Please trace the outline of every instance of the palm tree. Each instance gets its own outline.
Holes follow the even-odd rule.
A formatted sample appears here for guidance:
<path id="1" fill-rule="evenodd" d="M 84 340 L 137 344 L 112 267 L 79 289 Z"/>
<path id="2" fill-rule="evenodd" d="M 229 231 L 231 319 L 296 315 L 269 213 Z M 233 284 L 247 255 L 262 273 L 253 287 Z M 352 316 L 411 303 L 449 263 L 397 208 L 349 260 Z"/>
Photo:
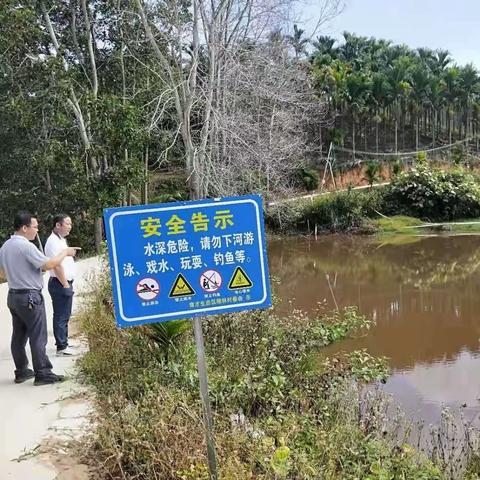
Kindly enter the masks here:
<path id="1" fill-rule="evenodd" d="M 447 132 L 450 145 L 452 142 L 452 137 L 454 126 L 453 122 L 454 108 L 458 95 L 458 81 L 459 71 L 457 67 L 453 67 L 448 69 L 444 72 L 443 78 L 444 82 L 444 92 L 447 104 L 446 115 Z"/>
<path id="2" fill-rule="evenodd" d="M 404 131 L 405 101 L 411 89 L 410 85 L 408 81 L 410 78 L 410 70 L 412 66 L 412 58 L 404 55 L 395 58 L 387 72 L 387 80 L 389 87 L 389 94 L 392 106 L 395 125 L 395 152 L 398 153 L 398 121 L 400 117 L 403 134 L 404 138 Z"/>
<path id="3" fill-rule="evenodd" d="M 414 50 L 404 45 L 393 45 L 387 41 L 364 37 L 344 32 L 344 41 L 338 47 L 333 37 L 319 36 L 313 44 L 315 49 L 311 56 L 312 70 L 316 87 L 321 95 L 327 98 L 335 123 L 334 127 L 343 131 L 345 136 L 352 134 L 352 147 L 355 152 L 358 135 L 358 125 L 361 121 L 366 146 L 369 131 L 375 131 L 375 150 L 379 151 L 379 127 L 384 124 L 384 142 L 387 149 L 387 126 L 395 131 L 395 152 L 399 150 L 398 128 L 400 122 L 402 137 L 402 148 L 405 148 L 406 131 L 409 126 L 415 131 L 414 141 L 417 151 L 420 147 L 421 135 L 430 135 L 435 146 L 444 133 L 451 144 L 454 135 L 460 138 L 477 132 L 480 119 L 480 75 L 473 66 L 458 67 L 453 61 L 448 51 L 423 48 Z M 301 38 L 301 31 L 297 29 L 297 38 Z"/>
<path id="4" fill-rule="evenodd" d="M 349 105 L 352 118 L 352 139 L 353 161 L 355 159 L 356 141 L 355 143 L 356 135 L 356 123 L 360 115 L 365 112 L 368 97 L 371 87 L 371 79 L 366 75 L 359 73 L 352 73 L 347 78 L 346 84 L 347 96 L 349 101 Z"/>
<path id="5" fill-rule="evenodd" d="M 419 150 L 419 133 L 421 112 L 426 110 L 426 106 L 428 99 L 430 84 L 430 75 L 428 70 L 424 68 L 421 64 L 417 64 L 411 71 L 410 80 L 410 84 L 412 89 L 411 102 L 411 110 L 415 119 L 415 142 L 416 150 Z"/>
<path id="6" fill-rule="evenodd" d="M 370 187 L 371 189 L 372 187 L 375 182 L 383 180 L 383 177 L 380 175 L 381 167 L 379 163 L 375 161 L 368 161 L 367 164 L 365 171 L 365 177 L 362 178 L 367 181 Z"/>
<path id="7" fill-rule="evenodd" d="M 304 30 L 299 28 L 295 23 L 294 26 L 294 35 L 287 35 L 286 39 L 290 43 L 293 48 L 295 53 L 295 57 L 298 59 L 301 55 L 306 53 L 306 47 L 310 41 L 308 39 L 302 38 L 305 32 Z"/>
<path id="8" fill-rule="evenodd" d="M 317 38 L 313 43 L 314 48 L 316 49 L 319 54 L 325 54 L 333 56 L 334 50 L 334 46 L 336 42 L 336 39 L 332 37 L 324 35 L 315 37 Z"/>
<path id="9" fill-rule="evenodd" d="M 430 117 L 431 115 L 430 123 L 432 127 L 432 139 L 433 147 L 437 146 L 436 145 L 436 134 L 437 130 L 441 132 L 441 126 L 438 125 L 438 114 L 441 110 L 445 102 L 444 96 L 443 94 L 444 88 L 442 80 L 436 75 L 431 75 L 430 80 L 430 84 L 428 90 L 428 103 L 430 107 L 431 111 Z M 441 124 L 441 118 L 440 121 Z"/>
<path id="10" fill-rule="evenodd" d="M 176 343 L 181 335 L 188 330 L 191 329 L 191 322 L 187 320 L 173 320 L 171 321 L 151 324 L 147 326 L 147 335 L 156 343 L 160 350 L 160 351 L 166 362 L 168 363 L 170 351 L 175 348 Z"/>
<path id="11" fill-rule="evenodd" d="M 327 36 L 317 36 L 315 41 L 313 42 L 313 46 L 315 50 L 311 58 L 315 65 L 326 65 L 330 64 L 333 60 L 337 58 L 337 51 L 334 47 L 336 41 L 334 38 Z"/>
<path id="12" fill-rule="evenodd" d="M 374 115 L 373 120 L 375 124 L 375 138 L 376 152 L 380 151 L 379 150 L 379 125 L 382 120 L 382 116 L 380 110 L 385 104 L 388 93 L 388 87 L 387 80 L 383 72 L 377 72 L 372 75 L 371 91 L 371 95 L 370 97 L 374 103 Z"/>
<path id="13" fill-rule="evenodd" d="M 477 70 L 472 64 L 468 64 L 459 70 L 458 93 L 463 110 L 463 114 L 465 133 L 465 137 L 468 137 L 469 133 L 471 113 L 471 107 L 475 97 L 479 92 L 479 79 Z"/>
<path id="14" fill-rule="evenodd" d="M 421 62 L 425 67 L 430 67 L 433 63 L 435 60 L 435 52 L 432 50 L 428 48 L 418 48 L 417 51 L 418 54 Z"/>
<path id="15" fill-rule="evenodd" d="M 439 74 L 443 73 L 448 66 L 451 62 L 450 54 L 447 50 L 443 50 L 439 49 L 435 51 L 434 56 L 433 68 L 436 73 Z"/>

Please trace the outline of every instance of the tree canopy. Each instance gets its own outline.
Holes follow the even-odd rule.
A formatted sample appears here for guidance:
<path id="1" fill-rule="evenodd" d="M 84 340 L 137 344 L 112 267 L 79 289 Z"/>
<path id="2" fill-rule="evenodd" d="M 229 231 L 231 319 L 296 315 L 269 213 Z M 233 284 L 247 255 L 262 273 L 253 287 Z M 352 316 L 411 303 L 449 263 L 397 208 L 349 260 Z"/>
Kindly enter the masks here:
<path id="1" fill-rule="evenodd" d="M 363 150 L 392 148 L 397 152 L 405 148 L 418 150 L 426 145 L 435 147 L 436 145 L 478 135 L 480 96 L 480 75 L 472 64 L 461 66 L 455 64 L 449 52 L 441 49 L 433 50 L 425 48 L 412 49 L 404 45 L 395 45 L 385 40 L 364 37 L 345 32 L 341 43 L 328 36 L 317 36 L 311 56 L 316 89 L 328 99 L 330 114 L 335 120 L 335 125 L 341 132 L 343 142 L 354 149 L 363 140 Z"/>
<path id="2" fill-rule="evenodd" d="M 84 235 L 87 249 L 94 227 L 96 248 L 101 243 L 101 211 L 106 207 L 157 200 L 207 197 L 259 192 L 268 200 L 297 187 L 306 166 L 321 157 L 323 148 L 333 139 L 354 150 L 361 144 L 364 150 L 419 148 L 477 135 L 479 104 L 479 76 L 473 65 L 457 66 L 445 50 L 412 49 L 385 41 L 345 33 L 343 42 L 321 35 L 312 43 L 301 27 L 287 23 L 289 2 L 271 2 L 267 0 L 153 0 L 118 0 L 107 2 L 96 0 L 4 0 L 0 6 L 0 180 L 0 235 L 7 235 L 13 213 L 21 208 L 35 211 L 45 223 L 58 211 L 66 211 L 83 226 L 77 232 Z M 337 14 L 341 6 L 339 0 L 321 0 L 326 17 Z"/>

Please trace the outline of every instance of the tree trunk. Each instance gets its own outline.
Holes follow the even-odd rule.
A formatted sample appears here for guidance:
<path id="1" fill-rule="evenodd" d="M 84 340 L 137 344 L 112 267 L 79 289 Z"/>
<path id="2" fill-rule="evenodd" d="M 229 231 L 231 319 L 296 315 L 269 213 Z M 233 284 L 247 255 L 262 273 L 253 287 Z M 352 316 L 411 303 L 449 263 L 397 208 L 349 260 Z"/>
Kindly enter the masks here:
<path id="1" fill-rule="evenodd" d="M 149 150 L 147 145 L 144 157 L 144 173 L 145 177 L 144 179 L 141 198 L 142 204 L 147 204 L 149 203 L 148 198 L 148 172 L 149 154 Z"/>
<path id="2" fill-rule="evenodd" d="M 387 143 L 387 131 L 389 128 L 389 124 L 390 122 L 386 120 L 389 120 L 389 114 L 388 109 L 386 113 L 384 111 L 384 128 L 383 132 L 384 144 L 384 150 L 386 149 Z"/>
<path id="3" fill-rule="evenodd" d="M 356 151 L 355 144 L 355 138 L 356 130 L 355 119 L 353 116 L 352 127 L 352 148 L 353 154 L 352 152 L 353 158 L 354 163 L 355 161 L 355 149 Z"/>
<path id="4" fill-rule="evenodd" d="M 86 36 L 91 68 L 92 93 L 95 100 L 98 94 L 98 80 L 96 63 L 94 51 L 93 38 L 93 32 L 91 27 L 87 4 L 86 5 L 86 0 L 81 0 L 82 11 L 84 16 L 85 29 L 87 34 Z"/>
<path id="5" fill-rule="evenodd" d="M 397 155 L 398 151 L 398 122 L 396 118 L 395 119 L 395 152 Z"/>
<path id="6" fill-rule="evenodd" d="M 368 122 L 366 118 L 365 120 L 364 137 L 364 150 L 367 151 L 368 151 L 368 135 L 369 131 L 368 126 Z"/>
<path id="7" fill-rule="evenodd" d="M 452 129 L 451 120 L 450 107 L 448 107 L 446 113 L 447 132 L 449 140 L 449 144 L 453 143 L 452 142 Z"/>
<path id="8" fill-rule="evenodd" d="M 46 171 L 46 180 L 47 192 L 51 192 L 52 188 L 51 178 L 49 168 L 47 168 Z"/>
<path id="9" fill-rule="evenodd" d="M 323 156 L 323 147 L 322 132 L 322 128 L 320 124 L 319 129 L 319 135 L 320 153 L 320 161 L 322 160 Z"/>
<path id="10" fill-rule="evenodd" d="M 419 115 L 417 115 L 416 128 L 416 149 L 418 152 L 419 148 Z"/>
<path id="11" fill-rule="evenodd" d="M 100 253 L 100 249 L 103 238 L 103 218 L 101 217 L 97 217 L 96 219 L 95 217 L 94 232 L 95 251 L 98 255 Z"/>
<path id="12" fill-rule="evenodd" d="M 467 101 L 466 115 L 465 122 L 465 138 L 468 138 L 469 134 L 469 126 L 470 122 L 469 111 L 469 106 Z"/>

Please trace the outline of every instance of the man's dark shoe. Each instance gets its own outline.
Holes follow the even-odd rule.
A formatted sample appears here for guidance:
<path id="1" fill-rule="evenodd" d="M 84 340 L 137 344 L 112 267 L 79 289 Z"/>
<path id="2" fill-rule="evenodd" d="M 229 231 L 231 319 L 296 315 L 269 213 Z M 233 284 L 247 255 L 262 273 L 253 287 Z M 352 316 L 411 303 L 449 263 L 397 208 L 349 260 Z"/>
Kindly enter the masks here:
<path id="1" fill-rule="evenodd" d="M 53 373 L 48 375 L 40 377 L 35 378 L 34 383 L 35 386 L 47 385 L 65 381 L 65 376 L 63 375 L 58 375 Z"/>
<path id="2" fill-rule="evenodd" d="M 26 370 L 19 374 L 17 374 L 16 373 L 14 382 L 18 384 L 22 383 L 34 377 L 35 375 L 34 371 L 30 369 L 26 369 Z"/>

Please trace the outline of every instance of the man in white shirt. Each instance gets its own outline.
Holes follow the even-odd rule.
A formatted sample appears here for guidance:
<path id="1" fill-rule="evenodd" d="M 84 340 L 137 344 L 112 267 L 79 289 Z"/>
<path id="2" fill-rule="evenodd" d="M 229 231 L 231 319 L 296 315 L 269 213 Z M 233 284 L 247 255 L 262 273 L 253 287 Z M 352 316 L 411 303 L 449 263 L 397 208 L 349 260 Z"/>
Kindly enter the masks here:
<path id="1" fill-rule="evenodd" d="M 48 289 L 52 300 L 53 308 L 53 328 L 56 344 L 58 356 L 71 356 L 75 354 L 68 342 L 68 325 L 72 311 L 73 291 L 73 283 L 75 275 L 75 266 L 73 257 L 65 257 L 60 265 L 50 271 L 50 278 L 48 284 Z M 66 239 L 72 228 L 72 220 L 67 214 L 57 214 L 53 220 L 53 230 L 46 243 L 45 248 L 45 256 L 52 257 L 68 247 Z"/>

